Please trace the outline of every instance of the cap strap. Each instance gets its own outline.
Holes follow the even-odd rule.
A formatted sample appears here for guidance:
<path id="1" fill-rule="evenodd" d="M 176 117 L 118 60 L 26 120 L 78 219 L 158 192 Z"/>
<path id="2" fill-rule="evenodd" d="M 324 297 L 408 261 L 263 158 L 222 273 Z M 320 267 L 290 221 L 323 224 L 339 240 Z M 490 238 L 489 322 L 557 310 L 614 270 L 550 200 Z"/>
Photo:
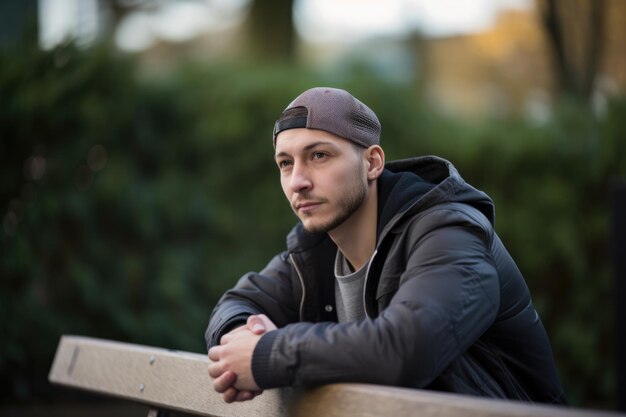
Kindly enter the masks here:
<path id="1" fill-rule="evenodd" d="M 294 117 L 285 119 L 281 119 L 276 122 L 274 130 L 274 136 L 285 130 L 296 128 L 306 128 L 308 116 L 300 116 L 298 117 Z"/>

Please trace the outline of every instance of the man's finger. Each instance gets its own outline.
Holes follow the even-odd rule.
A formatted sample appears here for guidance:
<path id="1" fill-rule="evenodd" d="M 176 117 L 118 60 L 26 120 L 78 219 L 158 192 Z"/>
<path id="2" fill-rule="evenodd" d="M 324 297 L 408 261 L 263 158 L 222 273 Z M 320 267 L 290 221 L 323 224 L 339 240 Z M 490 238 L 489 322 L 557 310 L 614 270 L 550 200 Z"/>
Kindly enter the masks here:
<path id="1" fill-rule="evenodd" d="M 255 334 L 260 335 L 258 334 L 263 334 L 266 330 L 265 324 L 262 319 L 262 318 L 257 315 L 252 315 L 248 317 L 247 323 L 247 327 Z"/>
<path id="2" fill-rule="evenodd" d="M 254 316 L 256 320 L 260 320 L 265 328 L 265 332 L 271 331 L 277 329 L 277 326 L 271 321 L 267 315 L 263 314 L 259 314 Z"/>
<path id="3" fill-rule="evenodd" d="M 225 372 L 223 368 L 223 364 L 222 363 L 218 361 L 219 362 L 214 362 L 210 364 L 209 363 L 208 370 L 209 375 L 213 378 L 217 378 L 219 377 Z"/>
<path id="4" fill-rule="evenodd" d="M 224 391 L 223 396 L 223 400 L 227 403 L 231 403 L 237 400 L 238 394 L 239 396 L 239 391 L 233 387 L 229 387 Z"/>
<path id="5" fill-rule="evenodd" d="M 245 391 L 239 391 L 237 394 L 235 401 L 241 402 L 251 400 L 256 396 L 253 391 L 249 391 L 243 390 Z"/>
<path id="6" fill-rule="evenodd" d="M 216 392 L 221 393 L 226 393 L 227 389 L 232 387 L 235 382 L 237 378 L 234 372 L 229 371 L 224 372 L 218 377 L 213 380 L 213 387 Z"/>
<path id="7" fill-rule="evenodd" d="M 211 361 L 219 361 L 220 356 L 221 348 L 220 346 L 215 346 L 208 350 L 208 356 Z"/>

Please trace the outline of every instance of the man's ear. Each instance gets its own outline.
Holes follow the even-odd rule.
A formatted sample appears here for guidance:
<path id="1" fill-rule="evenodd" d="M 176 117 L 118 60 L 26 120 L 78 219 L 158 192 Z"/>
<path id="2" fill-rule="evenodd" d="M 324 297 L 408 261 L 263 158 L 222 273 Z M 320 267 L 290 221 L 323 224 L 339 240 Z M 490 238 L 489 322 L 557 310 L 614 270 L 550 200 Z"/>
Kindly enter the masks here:
<path id="1" fill-rule="evenodd" d="M 383 149 L 378 145 L 372 145 L 365 151 L 365 155 L 367 170 L 367 177 L 368 181 L 373 181 L 377 179 L 382 173 L 384 169 L 385 161 L 385 157 Z"/>

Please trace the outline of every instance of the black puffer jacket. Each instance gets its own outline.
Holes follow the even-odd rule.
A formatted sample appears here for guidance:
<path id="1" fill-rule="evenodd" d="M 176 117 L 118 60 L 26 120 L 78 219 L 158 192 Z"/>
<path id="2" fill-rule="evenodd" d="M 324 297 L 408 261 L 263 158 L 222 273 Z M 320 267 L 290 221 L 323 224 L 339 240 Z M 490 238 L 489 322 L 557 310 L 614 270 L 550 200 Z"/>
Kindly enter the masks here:
<path id="1" fill-rule="evenodd" d="M 487 195 L 465 183 L 453 166 L 445 160 L 431 156 L 391 162 L 379 180 L 378 241 L 366 278 L 364 297 L 367 319 L 357 322 L 338 324 L 336 320 L 333 263 L 337 248 L 326 234 L 309 234 L 298 224 L 288 237 L 288 251 L 276 256 L 261 273 L 249 273 L 242 277 L 234 288 L 226 293 L 214 309 L 206 334 L 208 348 L 218 343 L 221 336 L 252 314 L 266 313 L 280 329 L 264 334 L 255 349 L 252 364 L 255 381 L 262 388 L 309 385 L 337 382 L 361 382 L 431 389 L 484 396 L 552 403 L 565 403 L 546 332 L 532 304 L 528 289 L 520 272 L 493 229 L 494 215 L 493 203 Z"/>

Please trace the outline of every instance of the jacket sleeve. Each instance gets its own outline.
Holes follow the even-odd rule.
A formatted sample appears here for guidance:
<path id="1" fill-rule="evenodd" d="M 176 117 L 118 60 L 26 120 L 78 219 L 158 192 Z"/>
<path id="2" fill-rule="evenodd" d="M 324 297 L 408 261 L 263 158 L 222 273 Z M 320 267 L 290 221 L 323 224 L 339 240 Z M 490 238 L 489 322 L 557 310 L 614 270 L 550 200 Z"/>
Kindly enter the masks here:
<path id="1" fill-rule="evenodd" d="M 228 291 L 220 298 L 211 315 L 208 327 L 205 334 L 207 349 L 219 344 L 221 336 L 239 325 L 245 324 L 248 316 L 255 314 L 266 314 L 279 328 L 298 319 L 298 306 L 297 291 L 301 291 L 299 287 L 294 289 L 291 279 L 291 266 L 285 252 L 274 257 L 260 273 L 250 272 L 241 277 L 234 288 Z"/>
<path id="2" fill-rule="evenodd" d="M 442 218 L 427 223 L 444 225 L 431 230 L 414 231 L 409 235 L 414 237 L 412 242 L 407 242 L 406 267 L 400 278 L 400 284 L 388 307 L 383 310 L 378 317 L 351 323 L 296 323 L 266 334 L 260 339 L 253 356 L 252 367 L 255 380 L 261 388 L 288 386 L 314 385 L 335 382 L 355 382 L 420 387 L 426 387 L 455 359 L 461 355 L 483 334 L 493 321 L 498 310 L 499 296 L 498 278 L 489 249 L 489 232 L 468 219 L 466 223 L 458 219 L 457 213 L 439 213 Z M 412 228 L 420 227 L 413 223 Z"/>

